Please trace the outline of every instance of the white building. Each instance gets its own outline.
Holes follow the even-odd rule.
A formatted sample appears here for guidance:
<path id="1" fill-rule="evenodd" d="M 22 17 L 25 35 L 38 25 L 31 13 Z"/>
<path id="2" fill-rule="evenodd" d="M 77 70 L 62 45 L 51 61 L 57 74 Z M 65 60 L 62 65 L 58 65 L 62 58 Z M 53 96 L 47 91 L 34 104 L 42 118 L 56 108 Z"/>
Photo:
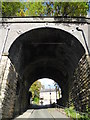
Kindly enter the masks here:
<path id="1" fill-rule="evenodd" d="M 40 105 L 44 105 L 51 104 L 55 102 L 56 104 L 56 99 L 59 99 L 59 96 L 58 91 L 56 96 L 56 90 L 54 89 L 44 89 L 46 90 L 41 90 L 40 95 Z M 61 97 L 61 96 L 60 95 L 60 97 Z"/>

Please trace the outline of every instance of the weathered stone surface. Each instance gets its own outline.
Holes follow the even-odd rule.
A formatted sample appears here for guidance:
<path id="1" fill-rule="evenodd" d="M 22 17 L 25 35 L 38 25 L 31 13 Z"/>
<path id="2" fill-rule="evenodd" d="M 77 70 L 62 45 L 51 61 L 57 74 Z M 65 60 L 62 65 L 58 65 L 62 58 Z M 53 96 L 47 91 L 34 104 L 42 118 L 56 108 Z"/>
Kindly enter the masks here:
<path id="1" fill-rule="evenodd" d="M 49 23 L 43 23 L 41 19 L 40 22 L 42 23 L 30 23 L 31 19 L 29 19 L 29 23 L 18 23 L 14 23 L 12 18 L 11 21 L 10 28 L 4 51 L 0 65 L 0 113 L 1 117 L 6 118 L 12 118 L 24 112 L 28 107 L 28 91 L 33 82 L 40 78 L 50 78 L 54 80 L 58 83 L 61 88 L 62 92 L 62 99 L 57 100 L 59 104 L 65 106 L 69 106 L 70 104 L 69 102 L 73 101 L 74 104 L 76 109 L 80 111 L 86 111 L 86 106 L 88 105 L 89 107 L 89 95 L 90 91 L 89 87 L 90 83 L 90 57 L 85 55 L 87 52 L 84 41 L 83 40 L 82 34 L 77 31 L 76 32 L 76 28 L 77 24 L 73 23 L 61 23 L 60 24 L 58 19 L 57 21 L 58 23 L 53 23 L 52 19 L 44 19 L 44 22 L 48 22 L 46 21 L 49 20 Z M 77 25 L 82 28 L 87 34 L 87 23 L 81 23 Z M 7 26 L 4 31 L 2 32 L 6 32 L 6 31 Z M 10 21 L 7 21 L 7 25 L 10 22 Z M 69 94 L 71 94 L 72 98 L 71 100 L 71 98 Z M 5 21 L 3 25 L 6 25 Z M 9 56 L 3 56 L 7 54 Z M 86 34 L 86 39 L 88 35 Z M 4 39 L 5 35 L 4 37 L 3 35 L 3 41 Z M 28 19 L 24 20 L 27 21 Z M 20 19 L 15 19 L 18 20 Z M 40 20 L 35 20 L 38 21 Z M 71 78 L 74 77 L 73 79 Z"/>
<path id="2" fill-rule="evenodd" d="M 43 17 L 45 18 L 40 17 L 42 18 L 38 17 L 34 18 L 33 17 L 31 18 L 17 18 L 5 19 L 3 23 L 2 30 L 0 31 L 0 35 L 2 35 L 0 41 L 0 48 L 2 48 L 4 43 L 8 27 L 9 25 L 10 29 L 6 43 L 4 51 L 4 54 L 8 54 L 8 49 L 9 51 L 10 47 L 17 37 L 18 37 L 22 34 L 30 30 L 44 27 L 44 28 L 48 27 L 60 29 L 65 31 L 73 35 L 81 42 L 85 49 L 87 51 L 84 41 L 82 34 L 82 33 L 76 30 L 76 27 L 80 27 L 83 31 L 84 30 L 85 35 L 88 45 L 89 43 L 88 37 L 89 39 L 88 34 L 89 36 L 88 32 L 88 28 L 89 24 L 88 24 L 90 21 L 88 23 L 88 20 L 84 18 L 58 18 L 54 17 L 56 18 L 49 18 L 49 17 L 47 18 Z M 0 24 L 2 24 L 1 22 Z M 2 49 L 0 51 L 1 52 Z"/>
<path id="3" fill-rule="evenodd" d="M 3 64 L 6 65 L 5 68 L 4 72 L 3 70 L 4 73 L 2 74 L 3 76 L 1 87 L 0 98 L 1 109 L 0 110 L 1 110 L 1 114 L 2 118 L 12 118 L 13 117 L 14 105 L 15 97 L 16 93 L 16 89 L 17 75 L 13 66 L 11 62 L 7 56 L 3 56 L 2 58 L 2 62 L 4 58 L 4 62 L 8 64 Z"/>
<path id="4" fill-rule="evenodd" d="M 90 108 L 90 100 L 89 102 L 90 98 L 90 57 L 85 55 L 81 58 L 81 59 L 79 63 L 78 62 L 78 66 L 76 70 L 75 69 L 74 77 L 74 81 L 72 91 L 71 95 L 72 93 L 72 101 L 74 104 L 75 108 L 79 111 L 87 112 L 87 108 Z"/>

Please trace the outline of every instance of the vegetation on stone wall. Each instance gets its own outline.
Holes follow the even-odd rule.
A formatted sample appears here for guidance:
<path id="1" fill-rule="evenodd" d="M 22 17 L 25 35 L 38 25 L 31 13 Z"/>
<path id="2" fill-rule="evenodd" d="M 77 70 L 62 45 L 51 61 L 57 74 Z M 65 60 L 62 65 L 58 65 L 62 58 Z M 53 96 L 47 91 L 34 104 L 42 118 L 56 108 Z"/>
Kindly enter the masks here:
<path id="1" fill-rule="evenodd" d="M 87 2 L 2 2 L 2 15 L 3 17 L 16 16 L 86 16 L 87 14 L 88 9 L 88 5 Z"/>
<path id="2" fill-rule="evenodd" d="M 67 115 L 68 116 L 72 118 L 74 120 L 78 119 L 81 120 L 89 120 L 89 116 L 88 115 L 90 114 L 87 113 L 83 114 L 85 113 L 80 114 L 79 112 L 75 111 L 76 110 L 72 107 L 68 107 L 70 108 L 66 108 L 65 111 Z"/>

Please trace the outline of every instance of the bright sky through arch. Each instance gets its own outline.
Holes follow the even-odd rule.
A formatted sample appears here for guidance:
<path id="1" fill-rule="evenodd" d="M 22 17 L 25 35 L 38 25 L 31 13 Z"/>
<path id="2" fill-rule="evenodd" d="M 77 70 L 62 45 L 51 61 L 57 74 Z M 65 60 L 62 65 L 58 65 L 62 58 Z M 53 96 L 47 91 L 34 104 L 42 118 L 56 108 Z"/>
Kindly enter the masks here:
<path id="1" fill-rule="evenodd" d="M 54 82 L 54 80 L 47 78 L 43 78 L 38 80 L 42 83 L 41 84 L 45 86 L 45 90 L 46 89 L 50 88 L 48 87 L 55 88 L 54 85 L 55 80 Z M 49 85 L 50 85 L 50 86 L 49 87 Z"/>

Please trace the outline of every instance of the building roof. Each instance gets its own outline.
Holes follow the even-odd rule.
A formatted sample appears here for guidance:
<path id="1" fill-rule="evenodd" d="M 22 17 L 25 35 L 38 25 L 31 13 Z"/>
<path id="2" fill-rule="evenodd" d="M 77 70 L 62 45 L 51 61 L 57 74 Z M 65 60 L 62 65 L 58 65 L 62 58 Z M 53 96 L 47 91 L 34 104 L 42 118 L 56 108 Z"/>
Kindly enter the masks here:
<path id="1" fill-rule="evenodd" d="M 55 92 L 57 90 L 53 89 L 43 89 L 39 92 Z"/>

